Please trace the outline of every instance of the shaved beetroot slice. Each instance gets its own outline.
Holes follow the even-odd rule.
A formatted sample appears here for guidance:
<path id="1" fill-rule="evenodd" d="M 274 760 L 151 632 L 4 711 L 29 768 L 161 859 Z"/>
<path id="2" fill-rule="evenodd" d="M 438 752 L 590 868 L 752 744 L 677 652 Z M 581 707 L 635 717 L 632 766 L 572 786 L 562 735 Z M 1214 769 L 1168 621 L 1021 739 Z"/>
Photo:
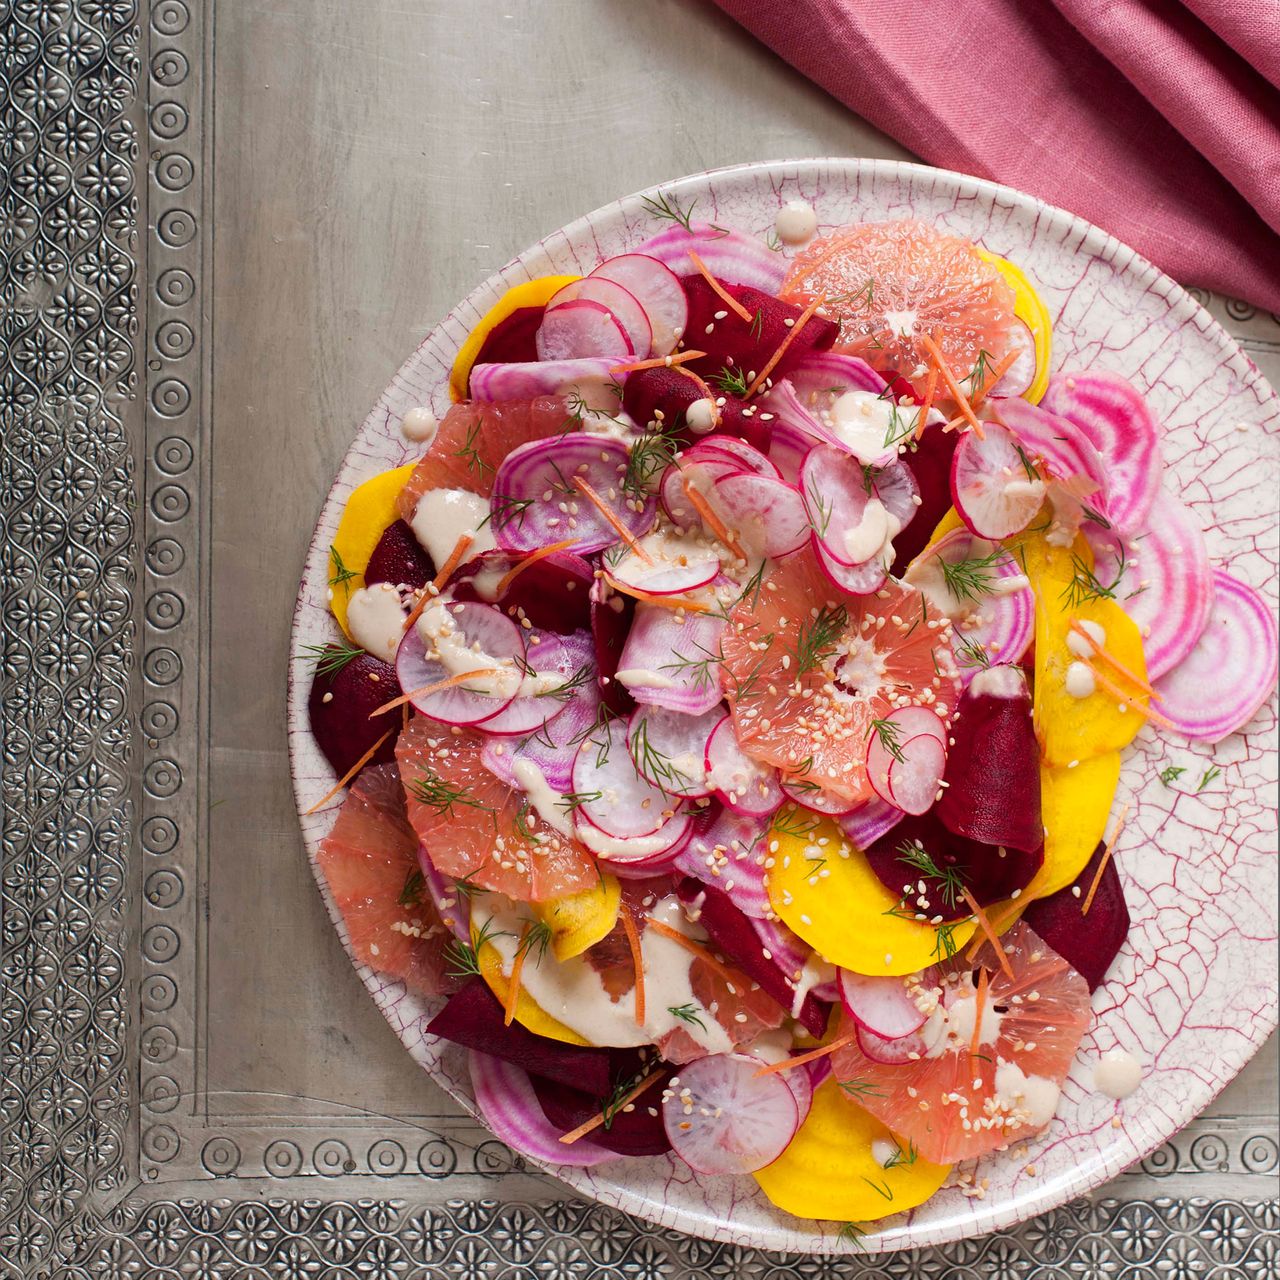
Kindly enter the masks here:
<path id="1" fill-rule="evenodd" d="M 402 693 L 394 667 L 366 653 L 362 653 L 331 674 L 317 674 L 314 678 L 308 702 L 310 725 L 318 746 L 338 776 L 342 778 L 388 729 L 393 732 L 367 763 L 378 764 L 394 760 L 394 750 L 401 722 L 399 714 L 370 719 L 372 711 Z"/>
<path id="2" fill-rule="evenodd" d="M 512 610 L 522 611 L 535 628 L 563 634 L 586 629 L 590 626 L 590 593 L 594 580 L 593 570 L 585 559 L 566 551 L 553 553 L 528 565 L 493 602 L 509 617 Z M 460 569 L 451 583 L 454 599 L 470 601 L 488 601 L 497 582 L 525 557 L 518 553 L 495 550 L 474 558 Z"/>
<path id="3" fill-rule="evenodd" d="M 996 847 L 953 834 L 941 823 L 936 808 L 921 816 L 906 816 L 866 851 L 869 866 L 889 891 L 907 900 L 905 910 L 951 921 L 971 914 L 959 888 L 967 889 L 981 907 L 999 901 L 1026 887 L 1043 864 L 1043 846 L 1029 853 L 1012 847 Z M 950 885 L 902 856 L 922 849 L 944 875 L 953 870 L 955 875 Z"/>
<path id="4" fill-rule="evenodd" d="M 900 578 L 911 560 L 915 558 L 929 541 L 936 526 L 951 508 L 952 502 L 950 483 L 952 460 L 961 432 L 946 433 L 938 426 L 930 425 L 925 431 L 916 450 L 905 455 L 903 460 L 914 476 L 919 493 L 920 505 L 914 520 L 894 538 L 895 560 L 891 571 Z"/>
<path id="5" fill-rule="evenodd" d="M 536 335 L 544 316 L 544 307 L 520 307 L 493 327 L 485 338 L 472 366 L 488 363 L 522 363 L 537 360 Z"/>
<path id="6" fill-rule="evenodd" d="M 793 1008 L 794 980 L 769 956 L 752 921 L 721 891 L 689 877 L 678 885 L 677 894 L 687 903 L 700 902 L 698 921 L 725 956 L 755 982 L 789 1014 Z M 827 1018 L 827 1006 L 808 993 L 800 1009 L 798 1019 L 815 1037 L 824 1034 Z"/>
<path id="7" fill-rule="evenodd" d="M 637 1098 L 631 1108 L 617 1111 L 608 1122 L 592 1130 L 590 1137 L 595 1144 L 622 1155 L 633 1156 L 660 1155 L 671 1149 L 661 1117 L 661 1096 L 674 1069 L 664 1064 L 656 1068 L 663 1076 Z M 602 1112 L 615 1085 L 620 1088 L 640 1074 L 641 1060 L 638 1054 L 614 1050 L 613 1083 L 609 1090 L 588 1092 L 559 1081 L 554 1082 L 535 1075 L 531 1077 L 537 1099 L 548 1121 L 561 1132 L 570 1132 Z"/>
<path id="8" fill-rule="evenodd" d="M 397 520 L 384 531 L 371 556 L 363 575 L 366 586 L 385 581 L 395 586 L 406 586 L 419 589 L 435 577 L 436 568 L 430 556 L 418 541 L 409 525 L 404 520 Z"/>
<path id="9" fill-rule="evenodd" d="M 623 409 L 642 428 L 658 422 L 668 431 L 675 431 L 686 444 L 694 435 L 687 428 L 685 416 L 690 404 L 706 397 L 698 382 L 674 368 L 662 367 L 629 373 L 623 387 Z M 710 389 L 718 404 L 720 419 L 717 430 L 746 440 L 762 451 L 768 447 L 768 423 L 760 421 L 759 412 L 742 399 L 725 393 L 716 385 Z"/>
<path id="10" fill-rule="evenodd" d="M 1023 914 L 1023 922 L 1085 978 L 1092 992 L 1100 985 L 1126 938 L 1130 927 L 1130 916 L 1114 858 L 1108 860 L 1087 916 L 1082 910 L 1104 854 L 1105 846 L 1101 841 L 1091 858 L 1074 883 L 1045 898 L 1032 902 Z"/>
<path id="11" fill-rule="evenodd" d="M 1040 755 L 1033 724 L 1031 696 L 1020 669 L 1010 665 L 996 665 L 977 673 L 961 696 L 950 730 L 954 743 L 945 766 L 943 795 L 936 808 L 939 819 L 950 831 L 981 843 L 1032 852 L 1043 846 L 1044 834 L 1041 812 Z"/>
<path id="12" fill-rule="evenodd" d="M 590 628 L 595 647 L 600 694 L 605 705 L 617 715 L 627 715 L 634 708 L 635 702 L 628 689 L 615 678 L 626 641 L 634 619 L 636 600 L 612 591 L 602 579 L 593 584 L 590 595 Z"/>
<path id="13" fill-rule="evenodd" d="M 502 1006 L 481 978 L 475 976 L 457 991 L 426 1027 L 429 1034 L 495 1056 L 520 1067 L 535 1077 L 541 1076 L 567 1086 L 607 1095 L 611 1087 L 610 1053 L 608 1049 L 572 1045 L 537 1035 L 515 1022 L 505 1026 Z"/>

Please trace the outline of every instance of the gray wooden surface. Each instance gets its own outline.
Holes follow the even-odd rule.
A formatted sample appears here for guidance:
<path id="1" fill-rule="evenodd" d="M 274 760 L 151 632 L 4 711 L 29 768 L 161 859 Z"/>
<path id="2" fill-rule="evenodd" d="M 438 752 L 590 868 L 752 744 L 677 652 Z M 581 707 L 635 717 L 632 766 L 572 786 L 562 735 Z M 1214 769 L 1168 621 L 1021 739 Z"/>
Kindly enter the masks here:
<path id="1" fill-rule="evenodd" d="M 311 1118 L 360 1112 L 427 1117 L 452 1110 L 411 1062 L 356 980 L 323 911 L 303 856 L 288 787 L 282 704 L 288 621 L 301 563 L 319 505 L 357 424 L 408 351 L 457 299 L 520 248 L 577 215 L 630 190 L 699 169 L 743 161 L 823 154 L 905 157 L 899 146 L 850 114 L 752 41 L 708 4 L 669 0 L 288 0 L 225 0 L 214 7 L 211 292 L 204 305 L 213 340 L 207 668 L 208 924 L 202 948 L 202 1078 L 209 1114 Z M 1275 1115 L 1278 1061 L 1274 1042 L 1213 1107 L 1222 1116 Z M 1255 360 L 1280 372 L 1273 325 L 1250 344 Z"/>

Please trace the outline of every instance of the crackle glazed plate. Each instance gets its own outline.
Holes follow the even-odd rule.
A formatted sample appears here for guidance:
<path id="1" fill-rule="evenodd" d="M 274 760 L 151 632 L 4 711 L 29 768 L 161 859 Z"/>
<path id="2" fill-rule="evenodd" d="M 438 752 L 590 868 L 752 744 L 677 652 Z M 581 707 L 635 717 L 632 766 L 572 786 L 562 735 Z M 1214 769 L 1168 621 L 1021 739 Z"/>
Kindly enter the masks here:
<path id="1" fill-rule="evenodd" d="M 1245 730 L 1212 748 L 1142 732 L 1126 756 L 1119 797 L 1133 805 L 1115 852 L 1133 917 L 1129 940 L 1093 1001 L 1094 1015 L 1051 1125 L 1018 1156 L 1009 1151 L 980 1162 L 985 1194 L 945 1189 L 917 1210 L 886 1218 L 856 1243 L 840 1236 L 838 1224 L 803 1221 L 773 1208 L 750 1178 L 699 1177 L 675 1158 L 623 1159 L 589 1169 L 547 1167 L 581 1194 L 672 1228 L 748 1247 L 825 1253 L 929 1246 L 1013 1225 L 1100 1185 L 1160 1145 L 1204 1108 L 1235 1076 L 1275 1027 L 1277 998 L 1276 713 L 1274 696 Z M 1054 319 L 1053 367 L 1114 369 L 1138 385 L 1165 426 L 1166 483 L 1201 517 L 1212 560 L 1275 600 L 1280 547 L 1275 495 L 1280 487 L 1280 401 L 1236 344 L 1182 288 L 1100 229 L 1009 188 L 929 168 L 886 161 L 832 159 L 744 166 L 686 178 L 661 188 L 687 209 L 742 231 L 766 236 L 785 201 L 803 198 L 816 208 L 820 234 L 846 223 L 915 216 L 1014 260 L 1033 280 Z M 303 574 L 292 633 L 288 725 L 297 806 L 311 863 L 340 806 L 305 814 L 333 785 L 333 776 L 309 733 L 306 704 L 310 671 L 304 648 L 336 638 L 327 603 L 330 543 L 349 492 L 374 474 L 414 460 L 419 452 L 398 429 L 405 412 L 421 404 L 445 414 L 450 366 L 472 327 L 507 288 L 539 275 L 586 272 L 603 257 L 627 251 L 661 228 L 641 204 L 646 192 L 628 197 L 574 222 L 525 251 L 461 302 L 408 358 L 359 429 L 320 515 Z M 453 1098 L 475 1113 L 464 1052 L 423 1034 L 432 1006 L 359 964 L 361 979 L 410 1054 Z M 1093 1064 L 1110 1049 L 1127 1049 L 1145 1066 L 1139 1091 L 1119 1104 L 1092 1089 Z M 1194 779 L 1217 767 L 1217 783 L 1199 793 L 1164 787 L 1158 775 L 1172 765 Z M 344 927 L 317 872 L 332 919 L 346 943 Z"/>

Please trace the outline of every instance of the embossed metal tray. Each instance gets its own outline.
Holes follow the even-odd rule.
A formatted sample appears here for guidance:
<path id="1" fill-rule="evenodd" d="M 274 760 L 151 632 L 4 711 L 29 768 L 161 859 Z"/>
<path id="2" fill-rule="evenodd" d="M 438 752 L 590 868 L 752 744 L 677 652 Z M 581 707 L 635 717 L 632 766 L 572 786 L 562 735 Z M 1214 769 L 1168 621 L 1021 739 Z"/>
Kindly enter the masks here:
<path id="1" fill-rule="evenodd" d="M 610 75 L 644 95 L 648 70 L 618 13 L 584 27 L 585 3 L 511 3 L 487 17 L 511 24 L 506 43 L 483 40 L 460 1 L 415 16 L 387 1 L 333 14 L 187 0 L 16 0 L 6 10 L 3 64 L 5 163 L 0 425 L 4 790 L 1 950 L 0 1275 L 593 1275 L 673 1276 L 1142 1274 L 1161 1260 L 1189 1275 L 1272 1275 L 1276 1218 L 1276 1057 L 1273 1043 L 1200 1121 L 1092 1200 L 1076 1202 L 1016 1231 L 876 1262 L 783 1258 L 690 1239 L 569 1198 L 461 1116 L 411 1063 L 354 978 L 308 876 L 291 807 L 281 697 L 289 605 L 317 504 L 359 418 L 409 343 L 516 248 L 624 188 L 748 153 L 886 149 L 882 139 L 850 135 L 844 121 L 706 15 L 665 4 L 661 49 L 681 71 L 657 72 L 658 137 L 594 170 L 572 131 L 569 89 L 517 76 L 540 51 L 583 63 L 611 54 Z M 1247 308 L 1204 299 L 1274 381 L 1280 372 L 1280 326 Z M 738 122 L 682 138 L 677 125 L 749 75 L 770 116 L 746 104 Z M 697 85 L 677 57 L 687 44 L 727 78 Z M 550 131 L 558 145 L 533 163 L 521 152 Z M 432 79 L 401 49 L 432 50 Z M 678 86 L 697 101 L 662 107 Z M 625 113 L 604 122 L 625 139 Z"/>

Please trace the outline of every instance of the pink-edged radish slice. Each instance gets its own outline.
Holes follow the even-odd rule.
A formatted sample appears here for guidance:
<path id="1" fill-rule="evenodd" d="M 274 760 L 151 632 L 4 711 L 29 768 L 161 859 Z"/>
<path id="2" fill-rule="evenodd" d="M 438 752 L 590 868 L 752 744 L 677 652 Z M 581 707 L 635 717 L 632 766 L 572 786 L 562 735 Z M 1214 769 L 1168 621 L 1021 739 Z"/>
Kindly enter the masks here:
<path id="1" fill-rule="evenodd" d="M 1124 378 L 1113 373 L 1093 372 L 1054 376 L 1041 403 L 1044 408 L 1075 425 L 1093 445 L 1103 462 L 1110 485 L 1105 513 L 1120 533 L 1135 534 L 1143 528 L 1158 492 L 1164 467 L 1159 444 L 1160 429 L 1141 394 Z"/>
<path id="2" fill-rule="evenodd" d="M 1009 333 L 1009 350 L 1016 350 L 1018 354 L 1012 365 L 1007 369 L 993 390 L 993 395 L 1004 397 L 1023 397 L 1034 381 L 1037 367 L 1037 361 L 1034 337 L 1030 329 L 1021 319 L 1014 317 Z"/>
<path id="3" fill-rule="evenodd" d="M 867 775 L 872 787 L 881 799 L 908 814 L 924 813 L 934 803 L 946 762 L 946 728 L 936 714 L 920 706 L 890 712 L 882 726 L 873 728 L 867 745 Z M 917 730 L 908 737 L 909 725 Z"/>
<path id="4" fill-rule="evenodd" d="M 929 1046 L 919 1030 L 896 1038 L 885 1038 L 859 1025 L 856 1029 L 858 1045 L 865 1056 L 876 1062 L 887 1065 L 901 1065 L 918 1060 L 926 1055 Z"/>
<path id="5" fill-rule="evenodd" d="M 588 388 L 612 386 L 611 369 L 618 363 L 615 357 L 586 357 L 580 359 L 478 364 L 471 369 L 469 386 L 471 398 L 477 401 L 493 402 L 509 399 L 529 399 L 542 395 L 554 395 L 567 388 L 578 390 L 593 408 L 617 411 L 617 396 L 610 391 L 595 404 L 586 393 Z"/>
<path id="6" fill-rule="evenodd" d="M 809 352 L 789 369 L 788 378 L 801 404 L 810 408 L 829 408 L 831 403 L 846 391 L 867 391 L 877 395 L 883 393 L 887 385 L 882 375 L 859 357 L 833 351 Z"/>
<path id="7" fill-rule="evenodd" d="M 952 459 L 951 488 L 953 504 L 967 527 L 979 537 L 996 540 L 1012 536 L 1028 526 L 1039 510 L 1045 498 L 1046 486 L 1042 478 L 1029 476 L 1018 451 L 1018 442 L 1012 434 L 995 423 L 985 425 L 985 440 L 969 431 L 962 436 Z"/>
<path id="8" fill-rule="evenodd" d="M 470 944 L 470 903 L 466 894 L 458 891 L 454 882 L 441 874 L 434 866 L 425 845 L 419 844 L 418 861 L 426 890 L 440 916 L 441 921 L 461 941 Z"/>
<path id="9" fill-rule="evenodd" d="M 894 1040 L 918 1031 L 927 1018 L 908 993 L 906 983 L 902 977 L 868 976 L 841 969 L 839 973 L 840 998 L 844 1007 L 860 1027 L 886 1040 Z"/>
<path id="10" fill-rule="evenodd" d="M 839 818 L 849 814 L 856 806 L 856 802 L 852 802 L 823 790 L 813 783 L 807 782 L 803 777 L 792 779 L 782 776 L 780 780 L 780 787 L 787 799 L 804 808 L 816 813 Z"/>
<path id="11" fill-rule="evenodd" d="M 872 495 L 880 500 L 886 511 L 897 521 L 899 531 L 906 528 L 915 516 L 919 508 L 919 488 L 910 467 L 903 462 L 895 460 L 884 466 L 876 469 L 872 474 Z"/>
<path id="12" fill-rule="evenodd" d="M 659 496 L 662 508 L 676 525 L 685 530 L 698 527 L 702 518 L 689 498 L 686 484 L 705 497 L 719 478 L 741 473 L 741 465 L 726 455 L 717 452 L 700 460 L 683 458 L 667 466 L 660 481 Z"/>
<path id="13" fill-rule="evenodd" d="M 577 360 L 586 357 L 606 357 L 625 362 L 634 357 L 634 350 L 623 325 L 607 307 L 586 298 L 566 303 L 545 314 L 535 337 L 535 348 L 540 360 L 553 361 Z"/>
<path id="14" fill-rule="evenodd" d="M 623 838 L 651 836 L 666 824 L 672 815 L 672 802 L 668 794 L 639 773 L 628 750 L 626 726 L 618 720 L 592 730 L 579 746 L 572 773 L 573 792 L 582 800 L 574 809 L 576 819 L 585 819 L 608 835 Z M 664 846 L 647 851 L 656 854 Z"/>
<path id="15" fill-rule="evenodd" d="M 839 820 L 842 831 L 858 850 L 865 851 L 906 817 L 903 811 L 874 796 Z"/>
<path id="16" fill-rule="evenodd" d="M 624 501 L 618 489 L 628 466 L 628 448 L 618 440 L 578 432 L 526 443 L 509 452 L 494 475 L 492 506 L 506 515 L 495 528 L 495 538 L 507 550 L 530 551 L 568 540 L 579 555 L 601 550 L 621 540 L 613 523 L 574 484 L 582 479 L 608 505 L 614 516 L 637 538 L 650 530 L 656 515 L 656 500 L 648 497 L 643 503 Z"/>
<path id="17" fill-rule="evenodd" d="M 836 586 L 853 595 L 870 595 L 880 589 L 889 577 L 883 558 L 875 557 L 858 565 L 848 566 L 837 561 L 828 551 L 825 543 L 815 532 L 810 539 L 817 561 L 824 572 Z"/>
<path id="18" fill-rule="evenodd" d="M 646 547 L 647 560 L 634 551 L 627 552 L 615 565 L 607 565 L 604 571 L 607 578 L 620 587 L 629 587 L 653 596 L 668 595 L 684 595 L 712 584 L 720 574 L 721 560 L 711 551 L 683 563 L 660 557 L 661 548 Z"/>
<path id="19" fill-rule="evenodd" d="M 883 536 L 889 531 L 883 504 L 878 514 L 880 538 L 873 538 L 876 544 L 868 549 L 858 545 L 864 538 L 872 495 L 865 481 L 862 467 L 847 454 L 829 445 L 819 445 L 810 451 L 803 464 L 801 476 L 803 498 L 814 537 L 829 558 L 842 566 L 858 566 L 877 556 L 883 544 Z"/>
<path id="20" fill-rule="evenodd" d="M 769 826 L 766 819 L 739 814 L 721 807 L 708 824 L 707 815 L 714 812 L 714 807 L 696 814 L 693 834 L 676 859 L 676 869 L 723 894 L 742 915 L 758 922 L 772 911 L 764 881 L 764 864 L 768 854 L 763 841 Z M 717 933 L 714 909 L 701 922 L 723 947 L 728 944 Z M 741 946 L 734 946 L 726 953 L 742 964 Z"/>
<path id="21" fill-rule="evenodd" d="M 694 1170 L 704 1174 L 744 1174 L 763 1167 L 777 1158 L 792 1140 L 801 1120 L 796 1096 L 780 1073 L 757 1075 L 764 1063 L 759 1059 L 745 1054 L 714 1054 L 683 1065 L 665 1093 L 662 1107 L 664 1124 L 674 1152 Z"/>
<path id="22" fill-rule="evenodd" d="M 654 876 L 668 875 L 677 869 L 681 854 L 687 848 L 696 824 L 691 811 L 679 810 L 657 832 L 647 836 L 621 838 L 610 836 L 588 821 L 575 823 L 575 835 L 613 874 L 624 879 L 647 879 Z"/>
<path id="23" fill-rule="evenodd" d="M 652 329 L 645 309 L 634 295 L 620 284 L 608 279 L 592 275 L 569 282 L 553 296 L 546 305 L 546 316 L 551 316 L 561 307 L 577 301 L 589 301 L 605 307 L 622 327 L 636 359 L 645 359 L 651 354 L 652 340 Z"/>
<path id="24" fill-rule="evenodd" d="M 1071 421 L 1019 398 L 996 399 L 1001 424 L 1012 433 L 1033 465 L 1060 482 L 1075 497 L 1101 513 L 1107 510 L 1110 479 L 1105 463 L 1089 438 Z M 1025 477 L 1025 470 L 1019 457 L 1016 461 L 1018 471 Z"/>
<path id="25" fill-rule="evenodd" d="M 1220 570 L 1213 571 L 1214 596 L 1207 621 L 1192 651 L 1175 667 L 1153 683 L 1161 695 L 1159 710 L 1188 738 L 1216 743 L 1248 724 L 1273 691 L 1277 681 L 1277 625 L 1271 606 L 1252 588 Z"/>
<path id="26" fill-rule="evenodd" d="M 722 802 L 737 813 L 753 817 L 768 817 L 778 809 L 784 798 L 777 770 L 745 755 L 738 744 L 731 715 L 725 714 L 714 727 L 707 741 L 704 761 L 708 785 Z"/>
<path id="27" fill-rule="evenodd" d="M 688 303 L 681 283 L 673 271 L 658 259 L 646 254 L 623 254 L 605 260 L 590 272 L 590 277 L 610 280 L 622 286 L 636 298 L 646 313 L 652 331 L 651 356 L 664 356 L 675 350 L 688 322 Z"/>
<path id="28" fill-rule="evenodd" d="M 793 485 L 800 486 L 803 463 L 814 443 L 804 432 L 788 423 L 778 420 L 771 427 L 768 457 L 779 472 L 780 478 Z"/>
<path id="29" fill-rule="evenodd" d="M 398 647 L 395 664 L 397 679 L 418 712 L 448 725 L 476 726 L 498 715 L 515 697 L 521 678 L 518 664 L 524 661 L 525 645 L 518 626 L 499 611 L 488 604 L 461 602 L 429 605 L 415 625 L 407 630 Z M 466 682 L 418 695 L 415 691 L 431 688 L 462 672 L 428 655 L 424 633 L 430 633 L 433 651 L 439 647 L 438 637 L 452 650 L 456 645 L 476 652 L 475 670 L 498 670 L 498 676 L 477 678 L 473 689 Z"/>
<path id="30" fill-rule="evenodd" d="M 673 796 L 700 798 L 710 794 L 705 761 L 708 741 L 720 720 L 722 710 L 719 706 L 698 714 L 688 714 L 659 707 L 640 706 L 632 713 L 627 728 L 627 747 L 637 772 L 648 782 Z"/>
<path id="31" fill-rule="evenodd" d="M 636 251 L 663 261 L 679 278 L 697 274 L 689 255 L 690 250 L 697 252 L 709 271 L 724 284 L 744 284 L 775 295 L 786 273 L 787 261 L 754 237 L 703 222 L 672 225 L 638 246 Z"/>
<path id="32" fill-rule="evenodd" d="M 574 650 L 553 633 L 540 632 L 527 647 L 520 667 L 517 694 L 497 715 L 482 722 L 485 733 L 503 736 L 524 735 L 543 729 L 567 708 L 567 698 L 556 698 L 556 691 L 573 678 L 578 667 Z"/>
<path id="33" fill-rule="evenodd" d="M 695 715 L 718 706 L 723 698 L 720 671 L 721 637 L 727 622 L 722 618 L 642 602 L 637 605 L 614 678 L 623 684 L 637 703 Z"/>
<path id="34" fill-rule="evenodd" d="M 1095 573 L 1103 583 L 1119 583 L 1114 589 L 1116 598 L 1140 630 L 1148 678 L 1154 681 L 1176 667 L 1191 652 L 1209 616 L 1213 598 L 1213 574 L 1198 516 L 1162 489 L 1154 498 L 1142 537 L 1132 542 L 1089 522 L 1082 528 L 1095 553 Z M 1120 577 L 1122 545 L 1124 572 Z"/>
<path id="35" fill-rule="evenodd" d="M 746 550 L 759 552 L 771 558 L 782 558 L 799 550 L 808 541 L 809 521 L 799 490 L 781 480 L 747 473 L 725 475 L 717 480 L 708 496 L 709 501 L 728 528 L 735 532 Z"/>
<path id="36" fill-rule="evenodd" d="M 736 437 L 722 434 L 712 434 L 701 439 L 685 452 L 685 458 L 691 462 L 714 457 L 718 458 L 725 457 L 738 463 L 741 469 L 774 479 L 780 478 L 776 467 L 766 456 L 747 442 Z"/>

